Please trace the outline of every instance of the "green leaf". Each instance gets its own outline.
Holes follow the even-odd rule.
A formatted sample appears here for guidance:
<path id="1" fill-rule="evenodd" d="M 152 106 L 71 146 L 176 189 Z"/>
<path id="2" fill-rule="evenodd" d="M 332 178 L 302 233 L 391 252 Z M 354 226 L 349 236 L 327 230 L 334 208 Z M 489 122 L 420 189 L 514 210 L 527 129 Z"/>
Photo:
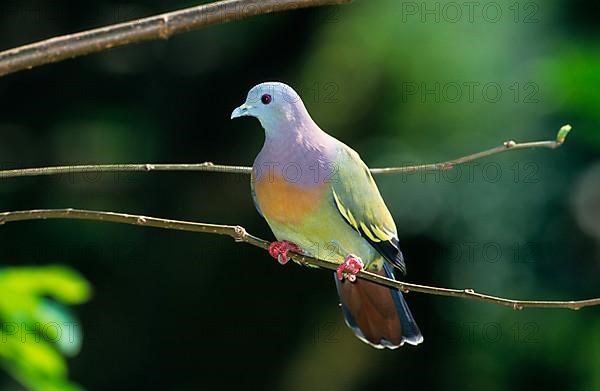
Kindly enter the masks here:
<path id="1" fill-rule="evenodd" d="M 81 331 L 75 318 L 64 304 L 77 304 L 85 301 L 91 296 L 91 287 L 85 279 L 73 270 L 60 266 L 49 266 L 45 267 L 31 267 L 5 268 L 0 270 L 0 365 L 28 389 L 44 391 L 82 390 L 79 386 L 69 382 L 67 378 L 67 364 L 62 354 L 72 356 L 79 352 L 81 345 Z"/>
<path id="2" fill-rule="evenodd" d="M 565 140 L 569 133 L 572 129 L 572 126 L 567 124 L 567 125 L 562 126 L 557 134 L 556 141 L 557 142 L 560 144 L 564 143 Z"/>
<path id="3" fill-rule="evenodd" d="M 50 295 L 63 302 L 69 304 L 77 304 L 82 303 L 88 300 L 91 294 L 91 288 L 88 282 L 76 272 L 71 269 L 60 266 L 46 266 L 48 267 L 26 268 L 13 268 L 5 269 L 0 272 L 0 286 L 6 286 L 6 288 L 15 292 L 31 293 L 37 295 Z"/>

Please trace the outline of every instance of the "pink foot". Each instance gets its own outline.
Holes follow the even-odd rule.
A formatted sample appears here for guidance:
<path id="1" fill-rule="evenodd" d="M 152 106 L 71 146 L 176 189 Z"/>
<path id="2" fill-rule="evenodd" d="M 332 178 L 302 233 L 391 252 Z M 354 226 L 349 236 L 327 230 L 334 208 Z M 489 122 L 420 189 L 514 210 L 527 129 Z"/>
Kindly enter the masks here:
<path id="1" fill-rule="evenodd" d="M 268 250 L 270 255 L 274 258 L 278 260 L 281 265 L 285 265 L 289 260 L 288 256 L 288 252 L 290 251 L 302 254 L 303 250 L 295 244 L 288 241 L 275 241 L 277 242 L 272 242 L 269 246 Z"/>
<path id="2" fill-rule="evenodd" d="M 346 258 L 344 262 L 336 270 L 336 274 L 339 281 L 343 280 L 344 276 L 344 272 L 348 272 L 346 274 L 349 281 L 354 282 L 356 281 L 356 274 L 365 267 L 364 265 L 360 258 L 359 258 L 354 255 L 350 254 Z"/>

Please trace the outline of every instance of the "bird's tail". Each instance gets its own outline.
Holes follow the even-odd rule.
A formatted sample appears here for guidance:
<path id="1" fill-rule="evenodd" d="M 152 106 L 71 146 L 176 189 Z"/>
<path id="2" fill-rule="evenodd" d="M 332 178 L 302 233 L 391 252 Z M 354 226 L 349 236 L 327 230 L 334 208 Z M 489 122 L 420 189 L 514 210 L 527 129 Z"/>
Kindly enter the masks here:
<path id="1" fill-rule="evenodd" d="M 354 283 L 347 280 L 340 281 L 336 280 L 336 284 L 346 322 L 359 339 L 377 348 L 384 348 L 395 349 L 406 343 L 413 345 L 417 345 L 423 341 L 423 337 L 403 297 L 402 293 L 395 289 L 391 289 L 362 279 L 357 279 Z M 385 264 L 378 274 L 394 279 L 394 275 L 390 265 Z"/>

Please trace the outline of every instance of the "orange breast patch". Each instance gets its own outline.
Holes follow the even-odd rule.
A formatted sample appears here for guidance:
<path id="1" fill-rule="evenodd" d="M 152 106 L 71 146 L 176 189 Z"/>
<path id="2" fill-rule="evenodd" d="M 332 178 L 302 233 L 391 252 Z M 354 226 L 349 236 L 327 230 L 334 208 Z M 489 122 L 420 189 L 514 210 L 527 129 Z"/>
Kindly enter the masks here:
<path id="1" fill-rule="evenodd" d="M 265 176 L 255 183 L 256 200 L 265 218 L 283 224 L 299 224 L 303 219 L 317 208 L 323 199 L 322 193 L 326 188 L 326 184 L 323 186 L 304 189 L 280 176 Z"/>

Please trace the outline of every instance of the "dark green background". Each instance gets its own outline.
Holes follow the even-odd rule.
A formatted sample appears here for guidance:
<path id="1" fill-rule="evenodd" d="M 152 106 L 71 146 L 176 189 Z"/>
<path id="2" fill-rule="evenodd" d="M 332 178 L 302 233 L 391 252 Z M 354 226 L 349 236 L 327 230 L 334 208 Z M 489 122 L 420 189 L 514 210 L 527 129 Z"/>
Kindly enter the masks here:
<path id="1" fill-rule="evenodd" d="M 600 77 L 599 6 L 596 1 L 514 1 L 478 2 L 472 19 L 460 1 L 461 17 L 448 2 L 355 1 L 353 5 L 282 13 L 209 28 L 163 41 L 137 44 L 0 78 L 0 168 L 93 163 L 204 162 L 251 165 L 264 137 L 257 120 L 229 121 L 231 110 L 244 101 L 247 90 L 261 81 L 280 80 L 298 89 L 315 120 L 330 133 L 355 148 L 370 167 L 440 161 L 491 147 L 511 137 L 519 141 L 551 139 L 563 123 L 575 126 L 563 149 L 506 153 L 449 172 L 378 177 L 377 182 L 396 221 L 408 267 L 407 281 L 447 287 L 467 288 L 508 297 L 535 299 L 574 299 L 600 296 Z M 0 235 L 0 263 L 11 266 L 65 264 L 81 272 L 95 287 L 92 301 L 76 308 L 84 333 L 83 351 L 70 361 L 70 378 L 90 390 L 197 389 L 232 388 L 300 390 L 394 389 L 467 390 L 543 389 L 600 390 L 600 310 L 512 310 L 483 303 L 415 294 L 407 299 L 426 339 L 423 345 L 379 352 L 358 341 L 343 323 L 331 274 L 292 265 L 281 267 L 263 251 L 223 237 L 94 222 L 40 221 L 4 225 Z M 125 212 L 198 221 L 241 225 L 264 239 L 273 236 L 252 205 L 247 176 L 204 173 L 103 174 L 4 179 L 0 183 L 0 210 L 71 207 Z M 21 1 L 3 2 L 0 6 L 0 49 L 44 38 L 193 5 L 191 1 Z M 3 377 L 0 389 L 21 389 L 9 377 Z M 471 97 L 467 85 L 475 86 Z"/>

